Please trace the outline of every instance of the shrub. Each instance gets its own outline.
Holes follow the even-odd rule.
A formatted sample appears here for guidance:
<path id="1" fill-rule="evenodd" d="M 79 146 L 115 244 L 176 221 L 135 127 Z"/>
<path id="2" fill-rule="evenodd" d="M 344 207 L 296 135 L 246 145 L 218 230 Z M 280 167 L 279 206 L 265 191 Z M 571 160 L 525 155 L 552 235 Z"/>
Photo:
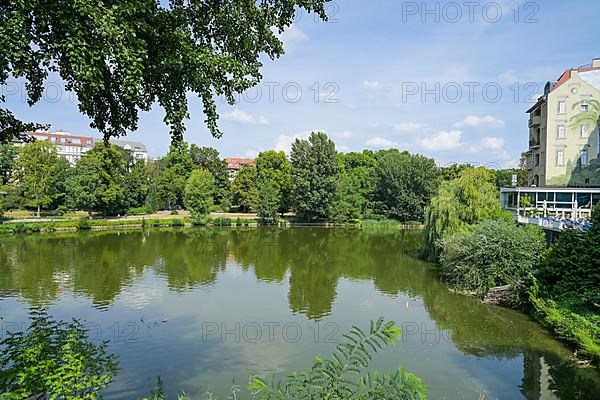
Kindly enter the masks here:
<path id="1" fill-rule="evenodd" d="M 179 215 L 179 214 L 178 210 L 171 210 L 170 213 L 170 215 Z"/>
<path id="2" fill-rule="evenodd" d="M 197 217 L 192 219 L 192 225 L 195 226 L 206 226 L 210 224 L 213 220 L 211 216 L 207 215 L 199 217 Z"/>
<path id="3" fill-rule="evenodd" d="M 183 220 L 179 219 L 173 219 L 171 225 L 174 227 L 183 227 L 185 225 Z"/>
<path id="4" fill-rule="evenodd" d="M 98 392 L 108 385 L 117 371 L 117 362 L 115 357 L 106 354 L 106 341 L 97 345 L 89 340 L 86 330 L 78 320 L 70 323 L 52 321 L 43 310 L 33 309 L 32 314 L 32 323 L 26 332 L 10 333 L 0 344 L 0 386 L 1 398 L 5 399 L 46 398 L 72 400 L 95 399 Z"/>
<path id="5" fill-rule="evenodd" d="M 440 259 L 443 275 L 449 283 L 462 290 L 473 292 L 480 296 L 485 295 L 490 288 L 503 285 L 514 284 L 532 271 L 538 263 L 541 254 L 545 247 L 545 238 L 542 231 L 537 227 L 531 226 L 520 228 L 513 223 L 502 220 L 485 220 L 472 227 L 472 229 L 459 232 L 449 236 L 441 241 L 442 252 Z"/>
<path id="6" fill-rule="evenodd" d="M 80 219 L 79 219 L 76 226 L 78 230 L 90 230 L 92 225 L 90 219 L 85 217 Z"/>
<path id="7" fill-rule="evenodd" d="M 24 233 L 28 230 L 27 229 L 24 223 L 17 223 L 11 229 L 13 234 L 17 234 Z"/>
<path id="8" fill-rule="evenodd" d="M 223 217 L 219 217 L 214 219 L 213 224 L 216 226 L 231 226 L 232 224 L 232 222 L 230 218 Z"/>
<path id="9" fill-rule="evenodd" d="M 62 205 L 58 207 L 55 212 L 56 216 L 63 216 L 68 212 L 68 208 L 66 206 Z"/>
<path id="10" fill-rule="evenodd" d="M 149 213 L 146 207 L 137 207 L 135 208 L 130 208 L 128 211 L 128 215 L 145 215 Z"/>

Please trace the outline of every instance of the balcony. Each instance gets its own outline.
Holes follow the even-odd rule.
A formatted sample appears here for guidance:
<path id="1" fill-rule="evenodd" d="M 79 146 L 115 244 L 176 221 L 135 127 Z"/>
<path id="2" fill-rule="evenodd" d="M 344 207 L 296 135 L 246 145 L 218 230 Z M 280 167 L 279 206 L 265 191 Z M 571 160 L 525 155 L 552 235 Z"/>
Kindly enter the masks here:
<path id="1" fill-rule="evenodd" d="M 535 116 L 531 116 L 529 120 L 529 126 L 530 128 L 541 125 L 541 123 L 542 119 L 540 115 L 533 115 Z"/>
<path id="2" fill-rule="evenodd" d="M 534 138 L 530 138 L 529 141 L 529 148 L 532 149 L 539 148 L 541 144 L 539 139 Z"/>

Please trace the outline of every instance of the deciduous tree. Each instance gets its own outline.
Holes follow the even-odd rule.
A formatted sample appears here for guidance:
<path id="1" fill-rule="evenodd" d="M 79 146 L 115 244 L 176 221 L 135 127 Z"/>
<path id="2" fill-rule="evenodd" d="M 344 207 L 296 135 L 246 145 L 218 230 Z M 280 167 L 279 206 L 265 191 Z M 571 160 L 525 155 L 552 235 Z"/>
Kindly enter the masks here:
<path id="1" fill-rule="evenodd" d="M 292 177 L 291 173 L 292 167 L 290 162 L 283 151 L 268 150 L 260 153 L 256 159 L 257 174 L 259 180 L 266 180 L 270 182 L 277 193 L 277 210 L 282 214 L 286 212 L 291 208 L 292 200 Z"/>
<path id="2" fill-rule="evenodd" d="M 209 213 L 213 202 L 214 179 L 212 175 L 209 171 L 202 169 L 192 171 L 185 188 L 185 206 L 191 213 L 194 218 L 196 218 Z"/>
<path id="3" fill-rule="evenodd" d="M 188 95 L 193 92 L 201 99 L 208 129 L 215 138 L 220 136 L 215 96 L 221 96 L 233 105 L 235 95 L 255 85 L 261 80 L 262 55 L 276 59 L 285 51 L 278 35 L 290 26 L 301 9 L 312 11 L 325 18 L 325 0 L 294 0 L 249 2 L 245 0 L 198 1 L 112 0 L 103 1 L 87 0 L 68 2 L 31 0 L 3 2 L 0 12 L 0 84 L 4 85 L 9 77 L 22 78 L 27 82 L 28 104 L 35 104 L 41 98 L 48 73 L 57 73 L 65 83 L 66 89 L 77 94 L 79 110 L 91 119 L 91 126 L 107 136 L 124 136 L 128 130 L 136 130 L 140 111 L 148 111 L 156 103 L 165 110 L 164 120 L 170 127 L 173 138 L 181 140 L 185 128 L 183 122 L 188 116 Z M 8 110 L 0 109 L 0 137 L 5 140 L 34 126 L 24 127 Z"/>
<path id="4" fill-rule="evenodd" d="M 15 168 L 17 183 L 23 187 L 25 197 L 29 206 L 36 208 L 38 217 L 40 216 L 41 209 L 50 205 L 55 194 L 53 190 L 56 178 L 56 171 L 59 159 L 57 152 L 56 146 L 48 142 L 42 141 L 36 141 L 23 148 L 18 157 Z"/>
<path id="5" fill-rule="evenodd" d="M 309 222 L 327 220 L 335 197 L 336 189 L 336 181 L 339 168 L 336 157 L 335 144 L 323 132 L 312 132 L 307 140 L 296 139 L 292 146 L 291 156 L 294 208 L 299 218 Z"/>
<path id="6" fill-rule="evenodd" d="M 374 192 L 375 205 L 377 213 L 404 222 L 423 220 L 425 209 L 437 191 L 439 184 L 439 173 L 434 160 L 420 155 L 413 155 L 406 152 L 391 151 L 377 160 L 376 178 Z"/>

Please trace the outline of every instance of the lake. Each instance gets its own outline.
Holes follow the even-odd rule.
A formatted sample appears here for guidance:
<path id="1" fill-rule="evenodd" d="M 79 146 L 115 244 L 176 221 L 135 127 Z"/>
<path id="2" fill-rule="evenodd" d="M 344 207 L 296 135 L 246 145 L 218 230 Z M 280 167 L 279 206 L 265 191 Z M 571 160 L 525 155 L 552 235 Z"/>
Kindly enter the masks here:
<path id="1" fill-rule="evenodd" d="M 595 369 L 578 368 L 569 360 L 572 352 L 526 316 L 510 310 L 486 305 L 475 299 L 454 294 L 439 279 L 436 266 L 416 259 L 421 243 L 420 230 L 369 230 L 310 228 L 233 228 L 211 229 L 73 233 L 4 237 L 0 239 L 0 313 L 3 333 L 27 324 L 28 307 L 43 305 L 58 319 L 84 318 L 93 340 L 110 340 L 109 351 L 120 356 L 120 371 L 105 394 L 105 399 L 136 399 L 149 393 L 159 375 L 172 399 L 182 390 L 195 399 L 208 398 L 210 392 L 222 399 L 237 386 L 242 388 L 237 398 L 248 398 L 245 390 L 250 374 L 284 373 L 308 368 L 316 355 L 327 356 L 351 325 L 365 327 L 380 316 L 396 321 L 405 333 L 398 346 L 376 356 L 375 367 L 381 371 L 392 371 L 401 366 L 423 378 L 429 387 L 430 399 L 479 399 L 482 392 L 486 399 L 597 399 L 600 392 L 600 373 Z"/>

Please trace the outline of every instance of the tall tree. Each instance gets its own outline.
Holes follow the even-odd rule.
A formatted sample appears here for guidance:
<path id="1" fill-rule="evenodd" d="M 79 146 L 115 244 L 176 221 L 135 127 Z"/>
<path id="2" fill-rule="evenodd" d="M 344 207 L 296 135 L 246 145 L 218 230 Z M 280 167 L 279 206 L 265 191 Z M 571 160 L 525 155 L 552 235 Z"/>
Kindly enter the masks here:
<path id="1" fill-rule="evenodd" d="M 171 145 L 168 153 L 162 162 L 157 183 L 157 191 L 159 202 L 163 208 L 170 208 L 174 206 L 184 207 L 184 192 L 186 183 L 192 171 L 193 167 L 192 159 L 187 142 L 182 142 L 174 141 Z"/>
<path id="2" fill-rule="evenodd" d="M 144 206 L 148 193 L 150 182 L 146 162 L 143 160 L 138 160 L 128 171 L 124 177 L 125 193 L 129 207 L 140 207 Z"/>
<path id="3" fill-rule="evenodd" d="M 257 180 L 257 176 L 256 167 L 249 165 L 244 165 L 238 173 L 231 185 L 231 188 L 233 196 L 234 205 L 238 206 L 242 212 L 249 212 L 257 207 L 258 193 L 256 184 Z"/>
<path id="4" fill-rule="evenodd" d="M 438 193 L 432 200 L 426 211 L 425 226 L 426 237 L 431 255 L 437 256 L 439 252 L 439 241 L 446 235 L 454 233 L 468 225 L 472 225 L 482 220 L 502 216 L 499 201 L 499 192 L 495 184 L 496 180 L 494 172 L 482 167 L 468 168 L 462 171 L 459 178 L 449 181 L 443 182 Z"/>
<path id="5" fill-rule="evenodd" d="M 338 180 L 336 190 L 336 195 L 330 211 L 330 219 L 336 222 L 349 222 L 360 218 L 366 200 L 365 196 L 361 193 L 361 183 L 358 176 L 349 174 L 348 172 L 343 172 L 338 175 Z"/>
<path id="6" fill-rule="evenodd" d="M 127 169 L 126 162 L 121 151 L 114 145 L 102 143 L 97 144 L 78 161 L 72 178 L 71 187 L 73 201 L 80 207 L 87 210 L 90 214 L 94 210 L 102 211 L 104 215 L 125 213 L 128 207 L 124 181 Z"/>
<path id="7" fill-rule="evenodd" d="M 263 224 L 274 224 L 277 220 L 280 203 L 280 197 L 276 183 L 268 178 L 263 178 L 258 180 L 257 187 L 258 194 L 257 205 L 257 214 Z"/>
<path id="8" fill-rule="evenodd" d="M 140 111 L 148 111 L 155 102 L 165 110 L 164 120 L 170 127 L 173 138 L 181 139 L 185 129 L 183 121 L 188 117 L 188 95 L 193 92 L 201 99 L 208 129 L 215 138 L 220 136 L 215 96 L 222 96 L 232 105 L 235 95 L 255 85 L 261 80 L 262 55 L 266 55 L 272 59 L 278 58 L 284 51 L 279 35 L 293 23 L 296 13 L 303 9 L 315 12 L 325 20 L 325 0 L 297 0 L 249 2 L 245 0 L 198 1 L 114 0 L 101 1 L 83 0 L 72 2 L 30 0 L 26 1 L 3 2 L 0 13 L 0 85 L 4 85 L 10 76 L 26 79 L 29 105 L 38 102 L 42 96 L 45 80 L 50 72 L 57 73 L 66 84 L 66 89 L 76 93 L 80 111 L 92 119 L 91 125 L 106 136 L 119 136 L 136 129 Z M 14 129 L 18 121 L 8 110 L 0 109 L 0 137 L 6 140 L 16 133 L 31 129 Z"/>
<path id="9" fill-rule="evenodd" d="M 59 158 L 57 151 L 56 146 L 48 142 L 42 141 L 36 141 L 23 148 L 20 153 L 15 166 L 16 177 L 17 183 L 23 187 L 25 197 L 29 206 L 37 209 L 37 216 L 40 216 L 41 209 L 51 205 L 53 198 L 53 190 L 56 177 L 56 170 Z"/>
<path id="10" fill-rule="evenodd" d="M 342 179 L 339 180 L 338 189 L 338 195 L 341 188 L 350 194 L 349 190 L 353 190 L 357 194 L 351 194 L 354 204 L 360 204 L 360 213 L 367 216 L 373 212 L 373 190 L 376 177 L 377 158 L 373 152 L 369 150 L 365 150 L 361 152 L 342 153 L 338 154 L 338 160 L 340 167 L 340 171 L 348 177 L 346 183 L 342 184 Z"/>
<path id="11" fill-rule="evenodd" d="M 0 176 L 1 184 L 3 185 L 7 184 L 10 178 L 14 168 L 18 154 L 18 148 L 11 143 L 0 143 Z"/>
<path id="12" fill-rule="evenodd" d="M 291 173 L 292 167 L 290 162 L 283 151 L 268 150 L 260 153 L 256 159 L 256 166 L 259 181 L 268 181 L 273 186 L 273 190 L 277 193 L 277 211 L 282 214 L 286 212 L 291 208 L 292 193 L 292 177 Z"/>
<path id="13" fill-rule="evenodd" d="M 102 195 L 106 189 L 106 185 L 102 178 L 103 173 L 101 164 L 98 158 L 85 155 L 79 159 L 75 167 L 75 170 L 68 185 L 69 189 L 69 198 L 72 207 L 88 211 L 88 215 L 91 217 L 94 210 L 100 209 L 102 205 Z"/>
<path id="14" fill-rule="evenodd" d="M 413 221 L 422 221 L 424 217 L 424 212 L 431 199 L 435 194 L 439 185 L 439 173 L 434 160 L 420 155 L 412 155 L 407 152 L 390 151 L 382 157 L 378 159 L 374 195 L 377 212 L 388 217 L 404 222 Z"/>
<path id="15" fill-rule="evenodd" d="M 215 181 L 215 186 L 213 196 L 215 204 L 221 205 L 223 209 L 228 209 L 231 205 L 231 194 L 229 177 L 229 173 L 225 161 L 221 159 L 218 150 L 210 147 L 199 147 L 193 143 L 190 147 L 190 154 L 194 168 L 206 169 L 212 173 Z"/>
<path id="16" fill-rule="evenodd" d="M 187 182 L 185 189 L 185 206 L 191 213 L 194 218 L 197 218 L 210 212 L 210 208 L 213 204 L 214 179 L 211 173 L 208 170 L 200 169 L 192 172 Z"/>
<path id="17" fill-rule="evenodd" d="M 307 140 L 296 139 L 292 145 L 291 155 L 293 188 L 294 208 L 298 216 L 303 220 L 310 222 L 329 219 L 331 207 L 335 197 L 336 187 L 336 179 L 339 168 L 337 163 L 335 145 L 323 132 L 312 132 Z"/>

